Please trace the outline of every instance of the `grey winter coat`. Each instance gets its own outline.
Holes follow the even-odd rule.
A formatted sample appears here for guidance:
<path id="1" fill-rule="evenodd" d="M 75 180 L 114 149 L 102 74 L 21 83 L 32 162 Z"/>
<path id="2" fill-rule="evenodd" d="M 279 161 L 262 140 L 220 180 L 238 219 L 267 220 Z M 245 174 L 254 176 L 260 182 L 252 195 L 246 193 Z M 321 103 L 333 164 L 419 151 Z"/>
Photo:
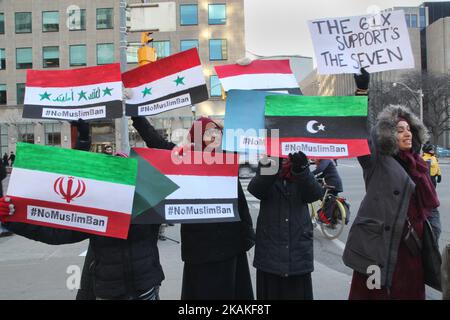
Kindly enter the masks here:
<path id="1" fill-rule="evenodd" d="M 426 129 L 422 123 L 409 109 L 399 106 L 389 106 L 379 114 L 376 127 L 372 130 L 370 143 L 371 155 L 358 158 L 363 170 L 366 193 L 350 231 L 343 256 L 344 264 L 362 274 L 367 274 L 367 268 L 372 265 L 378 265 L 381 270 L 381 286 L 386 287 L 391 287 L 393 274 L 396 264 L 398 250 L 406 220 L 410 199 L 415 190 L 415 184 L 402 166 L 394 157 L 399 152 L 396 138 L 398 118 L 401 117 L 407 120 L 410 126 L 413 137 L 413 150 L 418 151 L 427 138 Z"/>

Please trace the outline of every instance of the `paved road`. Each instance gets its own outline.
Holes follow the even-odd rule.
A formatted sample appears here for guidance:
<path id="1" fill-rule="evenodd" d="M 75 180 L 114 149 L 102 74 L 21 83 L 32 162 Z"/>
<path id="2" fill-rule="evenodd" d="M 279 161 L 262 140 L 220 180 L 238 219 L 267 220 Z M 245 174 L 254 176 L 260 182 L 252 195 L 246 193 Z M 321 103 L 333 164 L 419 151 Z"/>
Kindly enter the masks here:
<path id="1" fill-rule="evenodd" d="M 66 282 L 69 275 L 66 271 L 69 266 L 77 266 L 82 267 L 84 259 L 83 255 L 87 247 L 87 241 L 72 245 L 56 246 L 51 246 L 28 240 L 18 236 L 13 236 L 6 238 L 0 238 L 0 299 L 74 299 L 76 291 L 67 289 Z M 326 240 L 319 231 L 315 230 L 315 271 L 313 275 L 314 293 L 315 299 L 347 299 L 352 271 L 343 265 L 341 257 L 348 233 L 348 227 L 337 241 Z M 180 257 L 180 245 L 169 240 L 159 242 L 161 261 L 166 277 L 161 288 L 161 299 L 179 299 L 181 288 L 182 264 Z M 340 160 L 338 169 L 343 179 L 345 191 L 344 195 L 350 200 L 352 212 L 351 221 L 352 223 L 364 193 L 364 188 L 361 171 L 356 161 L 352 160 Z M 450 165 L 442 165 L 443 173 L 443 183 L 439 185 L 438 190 L 441 202 L 441 207 L 443 230 L 440 241 L 440 246 L 450 242 L 450 169 Z M 256 224 L 259 205 L 259 201 L 246 192 L 253 219 Z M 166 234 L 169 237 L 179 241 L 179 226 L 168 227 Z M 431 289 L 427 291 L 427 299 L 440 299 L 439 293 Z M 245 179 L 241 181 L 245 191 L 249 181 Z M 252 279 L 255 284 L 255 269 L 251 267 Z M 249 251 L 249 260 L 253 261 L 253 251 Z"/>

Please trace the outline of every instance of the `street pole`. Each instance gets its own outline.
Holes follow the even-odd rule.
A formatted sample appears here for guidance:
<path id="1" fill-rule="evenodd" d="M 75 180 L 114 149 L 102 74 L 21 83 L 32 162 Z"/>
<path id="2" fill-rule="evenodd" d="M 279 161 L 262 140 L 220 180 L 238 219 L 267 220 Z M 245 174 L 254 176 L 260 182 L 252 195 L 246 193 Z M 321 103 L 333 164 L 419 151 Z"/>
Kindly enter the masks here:
<path id="1" fill-rule="evenodd" d="M 420 88 L 418 92 L 420 95 L 420 119 L 423 124 L 424 117 L 423 112 L 424 114 L 423 105 L 423 90 L 421 89 Z"/>
<path id="2" fill-rule="evenodd" d="M 120 67 L 122 73 L 126 71 L 127 67 L 127 44 L 126 11 L 127 5 L 126 0 L 120 0 L 120 54 Z M 125 115 L 125 109 L 126 111 L 125 103 L 124 99 L 122 104 L 123 110 L 123 115 L 120 121 L 121 145 L 121 151 L 128 154 L 130 150 L 129 137 L 128 123 L 128 119 Z"/>

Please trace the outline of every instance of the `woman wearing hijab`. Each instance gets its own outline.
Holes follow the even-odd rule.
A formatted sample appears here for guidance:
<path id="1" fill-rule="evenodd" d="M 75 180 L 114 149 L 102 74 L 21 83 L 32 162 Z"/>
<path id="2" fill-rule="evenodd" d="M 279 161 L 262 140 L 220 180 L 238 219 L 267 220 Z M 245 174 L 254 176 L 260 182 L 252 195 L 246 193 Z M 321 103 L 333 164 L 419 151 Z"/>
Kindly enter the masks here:
<path id="1" fill-rule="evenodd" d="M 427 139 L 426 129 L 422 122 L 407 108 L 402 106 L 389 106 L 380 113 L 370 139 L 371 154 L 358 159 L 363 169 L 366 193 L 349 234 L 343 257 L 344 263 L 354 270 L 349 298 L 369 300 L 374 299 L 425 299 L 424 274 L 420 250 L 415 249 L 415 241 L 421 242 L 425 221 L 433 209 L 439 206 L 437 194 L 429 176 L 428 166 L 419 154 L 421 146 Z M 368 287 L 368 278 L 374 265 L 380 272 L 380 289 Z"/>
<path id="2" fill-rule="evenodd" d="M 240 183 L 238 183 L 238 206 L 240 221 L 236 222 L 197 224 L 181 224 L 181 253 L 184 263 L 181 299 L 186 300 L 216 300 L 229 299 L 250 300 L 254 298 L 246 252 L 254 245 L 254 231 L 246 199 Z M 194 122 L 190 131 L 191 150 L 202 151 L 212 156 L 218 151 L 222 136 L 222 127 L 209 118 L 203 117 Z M 166 149 L 172 150 L 176 145 L 162 138 L 145 117 L 132 117 L 133 125 L 146 143 L 149 148 Z"/>

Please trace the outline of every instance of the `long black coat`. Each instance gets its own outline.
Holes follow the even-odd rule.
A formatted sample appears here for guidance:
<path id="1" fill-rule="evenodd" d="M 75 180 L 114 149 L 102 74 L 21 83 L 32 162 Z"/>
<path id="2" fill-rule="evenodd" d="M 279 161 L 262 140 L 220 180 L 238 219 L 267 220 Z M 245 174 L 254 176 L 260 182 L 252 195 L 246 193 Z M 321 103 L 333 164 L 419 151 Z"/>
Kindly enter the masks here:
<path id="1" fill-rule="evenodd" d="M 185 224 L 181 225 L 181 252 L 183 261 L 194 264 L 224 261 L 250 249 L 254 244 L 254 234 L 252 222 L 244 192 L 239 182 L 238 189 L 238 208 L 241 221 L 237 222 L 201 224 Z M 133 118 L 133 125 L 136 129 L 149 148 L 163 149 L 172 150 L 176 145 L 167 141 L 152 127 L 146 118 L 142 117 Z"/>
<path id="2" fill-rule="evenodd" d="M 285 277 L 292 275 L 301 275 L 313 272 L 313 228 L 307 204 L 318 200 L 322 194 L 322 188 L 308 169 L 298 174 L 293 173 L 296 181 L 287 181 L 276 175 L 261 175 L 261 167 L 248 186 L 248 191 L 261 201 L 259 214 L 257 222 L 254 267 L 265 272 Z"/>

